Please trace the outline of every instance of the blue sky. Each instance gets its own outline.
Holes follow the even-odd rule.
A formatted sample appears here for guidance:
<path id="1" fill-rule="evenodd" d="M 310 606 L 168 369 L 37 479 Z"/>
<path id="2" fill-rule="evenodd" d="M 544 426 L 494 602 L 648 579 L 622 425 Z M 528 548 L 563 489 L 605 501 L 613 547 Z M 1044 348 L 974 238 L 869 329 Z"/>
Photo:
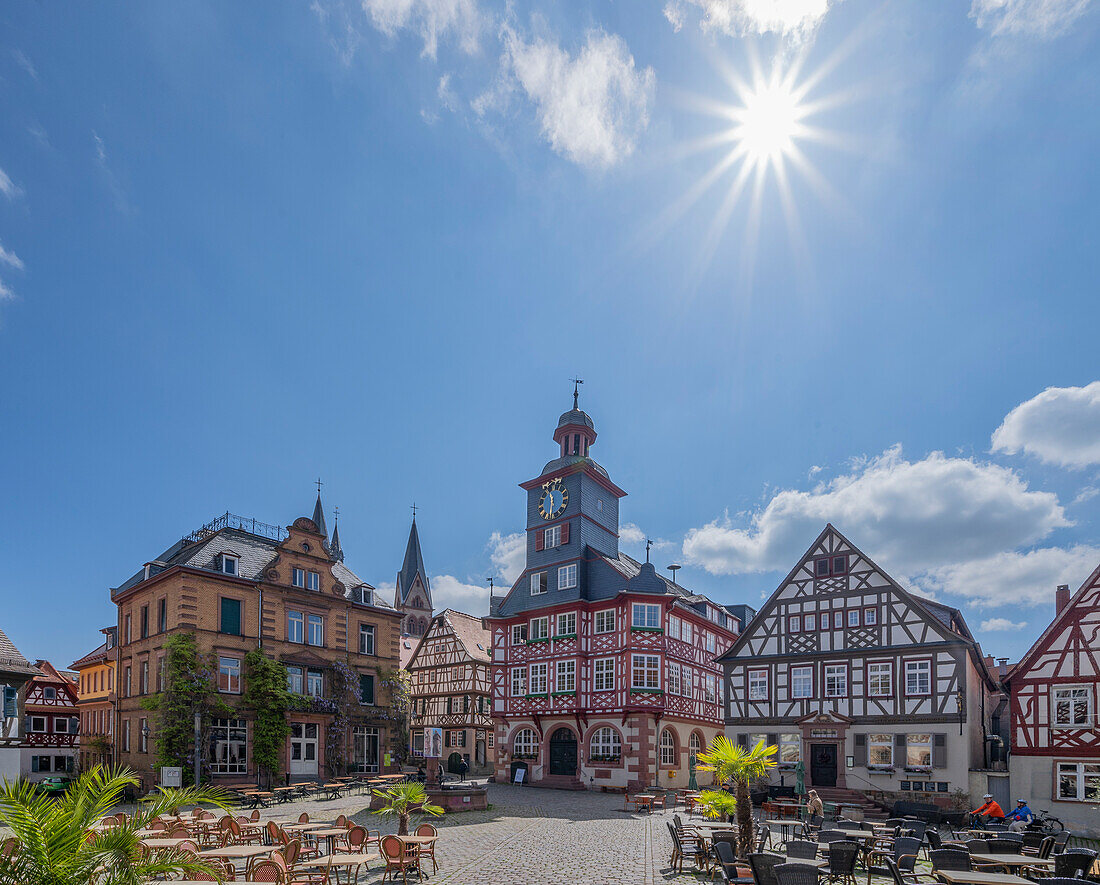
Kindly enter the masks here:
<path id="1" fill-rule="evenodd" d="M 1082 0 L 866 3 L 861 0 L 695 0 L 510 4 L 481 0 L 319 0 L 284 4 L 7 4 L 0 17 L 0 448 L 5 476 L 1 626 L 27 655 L 66 665 L 91 648 L 112 616 L 107 592 L 176 539 L 225 510 L 283 524 L 311 510 L 316 476 L 339 519 L 349 565 L 373 584 L 393 584 L 414 499 L 438 603 L 484 611 L 484 578 L 515 576 L 526 481 L 554 454 L 551 433 L 577 373 L 600 436 L 593 453 L 624 489 L 624 549 L 641 556 L 644 535 L 659 539 L 657 562 L 684 562 L 681 581 L 723 601 L 759 604 L 829 520 L 907 585 L 959 606 L 990 653 L 1016 658 L 1048 622 L 1055 583 L 1078 585 L 1099 564 L 1100 370 L 1096 356 L 1100 99 L 1097 4 Z M 772 155 L 746 153 L 746 108 L 780 92 L 787 102 L 782 140 Z"/>

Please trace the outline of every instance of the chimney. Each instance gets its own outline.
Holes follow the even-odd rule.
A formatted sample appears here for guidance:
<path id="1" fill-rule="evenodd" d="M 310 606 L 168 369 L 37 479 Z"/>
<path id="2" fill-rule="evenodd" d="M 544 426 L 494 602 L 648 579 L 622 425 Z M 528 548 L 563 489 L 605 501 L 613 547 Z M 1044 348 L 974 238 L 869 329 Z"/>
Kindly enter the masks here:
<path id="1" fill-rule="evenodd" d="M 1069 585 L 1063 584 L 1057 586 L 1056 593 L 1056 614 L 1060 613 L 1068 606 L 1070 599 L 1070 594 Z"/>
<path id="2" fill-rule="evenodd" d="M 991 655 L 986 655 L 984 658 L 984 662 L 989 672 L 992 673 L 994 669 L 995 665 L 995 658 Z"/>
<path id="3" fill-rule="evenodd" d="M 998 658 L 997 661 L 999 675 L 1003 677 L 1007 675 L 1009 658 Z"/>

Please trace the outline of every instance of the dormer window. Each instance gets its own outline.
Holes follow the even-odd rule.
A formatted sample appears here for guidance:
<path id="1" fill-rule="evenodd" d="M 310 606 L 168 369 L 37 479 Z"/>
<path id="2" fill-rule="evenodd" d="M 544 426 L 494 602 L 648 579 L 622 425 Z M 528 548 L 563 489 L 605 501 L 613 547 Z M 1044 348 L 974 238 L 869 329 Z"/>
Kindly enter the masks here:
<path id="1" fill-rule="evenodd" d="M 362 603 L 365 605 L 373 605 L 373 591 L 368 589 L 362 589 L 361 593 L 362 595 Z"/>
<path id="2" fill-rule="evenodd" d="M 223 553 L 221 556 L 221 571 L 225 574 L 235 576 L 239 575 L 239 557 L 232 555 Z"/>

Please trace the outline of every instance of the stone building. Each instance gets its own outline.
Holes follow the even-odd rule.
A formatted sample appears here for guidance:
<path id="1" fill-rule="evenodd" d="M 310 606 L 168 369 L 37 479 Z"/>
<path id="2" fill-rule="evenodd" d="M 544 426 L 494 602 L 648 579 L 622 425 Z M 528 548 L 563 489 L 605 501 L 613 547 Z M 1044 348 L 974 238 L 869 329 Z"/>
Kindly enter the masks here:
<path id="1" fill-rule="evenodd" d="M 414 515 L 402 566 L 397 576 L 396 583 L 394 606 L 402 616 L 402 634 L 416 638 L 424 635 L 432 619 L 433 607 L 429 581 L 423 558 L 418 531 Z"/>
<path id="2" fill-rule="evenodd" d="M 194 634 L 199 652 L 210 657 L 220 697 L 233 712 L 214 720 L 202 740 L 214 782 L 256 782 L 258 774 L 251 753 L 253 713 L 244 707 L 241 696 L 246 684 L 245 655 L 255 647 L 286 665 L 289 689 L 298 701 L 288 716 L 291 731 L 282 754 L 282 774 L 293 781 L 310 781 L 343 771 L 373 773 L 387 769 L 387 762 L 403 741 L 383 679 L 397 669 L 401 617 L 386 600 L 345 565 L 337 528 L 329 540 L 319 494 L 312 518 L 301 517 L 285 528 L 226 514 L 176 542 L 110 593 L 118 609 L 118 720 L 115 727 L 119 761 L 136 769 L 148 785 L 155 778 L 155 717 L 141 702 L 164 687 L 165 641 L 182 632 Z M 333 724 L 341 710 L 350 722 L 340 731 Z"/>

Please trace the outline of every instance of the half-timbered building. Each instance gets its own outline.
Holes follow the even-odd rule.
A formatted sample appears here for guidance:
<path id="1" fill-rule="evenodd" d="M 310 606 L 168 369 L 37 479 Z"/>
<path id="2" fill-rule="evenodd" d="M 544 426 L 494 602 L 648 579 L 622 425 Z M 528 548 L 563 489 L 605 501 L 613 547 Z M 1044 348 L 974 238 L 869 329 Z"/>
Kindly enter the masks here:
<path id="1" fill-rule="evenodd" d="M 78 702 L 79 698 L 78 685 L 73 677 L 56 669 L 49 661 L 35 661 L 35 667 L 39 672 L 24 687 L 25 732 L 22 744 L 21 762 L 23 778 L 37 780 L 50 776 L 72 774 L 75 770 L 79 730 Z"/>
<path id="2" fill-rule="evenodd" d="M 619 501 L 626 494 L 589 455 L 597 435 L 591 418 L 578 407 L 574 392 L 574 408 L 561 416 L 553 437 L 561 450 L 535 478 L 520 485 L 527 493 L 526 568 L 504 598 L 493 601 L 489 622 L 492 634 L 493 718 L 496 725 L 496 780 L 514 779 L 519 768 L 526 783 L 565 787 L 636 787 L 648 785 L 686 786 L 691 776 L 692 757 L 720 734 L 722 701 L 720 672 L 713 659 L 731 646 L 739 623 L 730 610 L 659 575 L 651 563 L 640 563 L 618 550 Z M 710 775 L 698 774 L 698 781 L 707 783 Z"/>
<path id="3" fill-rule="evenodd" d="M 788 777 L 802 761 L 808 787 L 823 789 L 876 790 L 923 799 L 946 798 L 956 790 L 970 790 L 970 769 L 985 767 L 984 742 L 996 687 L 977 644 L 958 610 L 912 595 L 829 524 L 721 659 L 725 672 L 728 701 L 726 731 L 730 739 L 749 746 L 762 739 L 778 745 L 780 765 L 774 778 Z"/>
<path id="4" fill-rule="evenodd" d="M 495 758 L 495 741 L 491 716 L 490 635 L 481 618 L 452 610 L 445 610 L 434 616 L 416 647 L 408 666 L 410 681 L 410 733 L 411 753 L 414 758 L 432 754 L 430 743 L 425 754 L 425 735 L 436 729 L 442 730 L 441 755 L 445 763 L 457 756 L 465 760 L 473 774 L 492 774 Z"/>
<path id="5" fill-rule="evenodd" d="M 1071 597 L 1068 585 L 1059 586 L 1055 593 L 1056 613 L 1052 622 L 1006 677 L 1011 699 L 1011 737 L 1010 773 L 1012 796 L 1026 798 L 1032 808 L 1047 808 L 1071 829 L 1096 835 L 1100 830 L 1097 807 L 1100 802 L 1100 717 L 1097 712 L 1100 692 L 1100 566 Z"/>
<path id="6" fill-rule="evenodd" d="M 22 773 L 21 748 L 25 726 L 24 713 L 25 685 L 40 672 L 21 653 L 4 632 L 0 630 L 0 728 L 0 781 L 16 781 Z"/>

